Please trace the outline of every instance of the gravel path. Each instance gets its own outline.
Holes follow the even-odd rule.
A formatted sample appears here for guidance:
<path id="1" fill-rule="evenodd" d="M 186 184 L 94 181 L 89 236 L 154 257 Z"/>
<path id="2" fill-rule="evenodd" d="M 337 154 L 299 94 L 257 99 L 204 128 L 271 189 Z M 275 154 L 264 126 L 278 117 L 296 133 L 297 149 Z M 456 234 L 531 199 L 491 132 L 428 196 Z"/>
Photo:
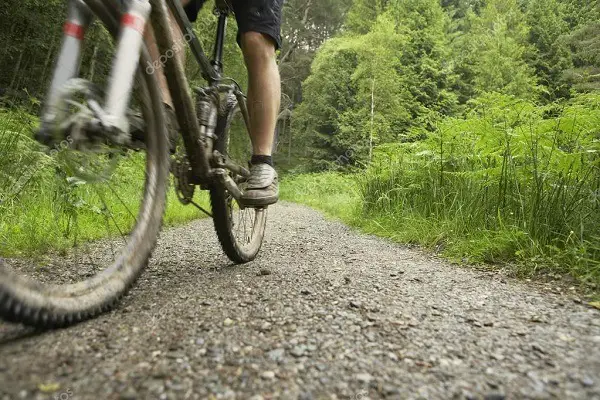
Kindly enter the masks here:
<path id="1" fill-rule="evenodd" d="M 555 399 L 600 399 L 600 313 L 563 295 L 549 294 L 497 274 L 456 268 L 423 253 L 357 233 L 337 222 L 328 221 L 319 213 L 297 205 L 283 204 L 270 210 L 270 225 L 261 258 L 245 266 L 231 266 L 217 246 L 210 220 L 201 220 L 164 232 L 153 261 L 138 283 L 115 311 L 89 322 L 63 330 L 37 334 L 19 326 L 0 323 L 0 399 L 204 399 L 208 398 L 297 399 Z"/>

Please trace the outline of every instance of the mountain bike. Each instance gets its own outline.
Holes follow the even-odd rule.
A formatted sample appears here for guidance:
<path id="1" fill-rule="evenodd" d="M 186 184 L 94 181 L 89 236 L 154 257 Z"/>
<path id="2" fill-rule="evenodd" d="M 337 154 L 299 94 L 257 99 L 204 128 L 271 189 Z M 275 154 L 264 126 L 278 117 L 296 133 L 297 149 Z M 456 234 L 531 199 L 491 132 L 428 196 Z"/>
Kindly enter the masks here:
<path id="1" fill-rule="evenodd" d="M 227 18 L 231 11 L 225 4 L 217 4 L 215 11 L 218 21 L 212 61 L 207 57 L 178 0 L 133 0 L 126 2 L 111 0 L 70 0 L 62 46 L 35 139 L 45 144 L 52 154 L 32 175 L 43 174 L 36 186 L 40 191 L 35 204 L 49 204 L 50 215 L 26 229 L 37 229 L 61 240 L 60 247 L 50 242 L 45 253 L 25 257 L 8 248 L 0 262 L 0 318 L 39 327 L 64 326 L 91 318 L 111 308 L 130 288 L 147 264 L 156 243 L 162 223 L 171 172 L 179 202 L 196 206 L 212 217 L 218 238 L 226 255 L 235 263 L 247 263 L 255 258 L 263 242 L 268 208 L 246 208 L 240 201 L 249 172 L 244 166 L 252 153 L 248 136 L 249 118 L 245 95 L 237 82 L 223 74 L 223 55 Z M 114 56 L 105 91 L 99 86 L 79 76 L 84 36 L 97 20 L 113 38 Z M 147 21 L 153 28 L 170 91 L 181 136 L 175 156 L 170 154 L 165 111 L 156 75 L 148 65 L 153 65 L 142 36 Z M 180 60 L 173 56 L 174 39 L 169 27 L 168 9 L 174 17 L 208 86 L 191 91 Z M 143 148 L 135 148 L 130 130 L 142 120 L 145 134 Z M 212 213 L 202 208 L 193 198 L 197 188 L 209 192 Z M 141 110 L 143 118 L 136 120 L 133 108 Z M 59 183 L 47 190 L 47 180 Z M 27 216 L 35 217 L 37 211 L 27 209 Z"/>

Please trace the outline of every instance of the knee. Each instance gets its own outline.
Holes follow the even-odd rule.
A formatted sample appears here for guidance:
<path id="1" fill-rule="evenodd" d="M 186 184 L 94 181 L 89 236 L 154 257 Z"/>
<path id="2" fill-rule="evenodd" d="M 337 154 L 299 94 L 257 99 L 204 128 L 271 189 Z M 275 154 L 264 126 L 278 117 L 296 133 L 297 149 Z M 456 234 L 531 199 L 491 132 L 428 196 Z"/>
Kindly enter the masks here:
<path id="1" fill-rule="evenodd" d="M 275 55 L 275 45 L 272 38 L 267 35 L 257 32 L 247 32 L 242 34 L 240 39 L 242 51 L 247 65 L 249 66 L 255 63 L 269 62 L 274 61 Z"/>

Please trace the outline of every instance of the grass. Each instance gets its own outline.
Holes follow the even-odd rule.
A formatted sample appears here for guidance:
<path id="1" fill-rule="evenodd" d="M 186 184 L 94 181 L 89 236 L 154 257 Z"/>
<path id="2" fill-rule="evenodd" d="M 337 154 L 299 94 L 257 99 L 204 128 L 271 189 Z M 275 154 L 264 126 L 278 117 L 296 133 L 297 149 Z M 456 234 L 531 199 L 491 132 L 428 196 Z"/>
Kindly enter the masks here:
<path id="1" fill-rule="evenodd" d="M 24 112 L 2 112 L 0 119 L 0 256 L 25 256 L 66 250 L 73 245 L 111 236 L 118 237 L 128 232 L 133 225 L 138 211 L 144 179 L 144 153 L 119 154 L 111 160 L 102 157 L 85 159 L 90 170 L 108 172 L 100 182 L 79 179 L 80 173 L 72 175 L 64 172 L 72 169 L 72 158 L 66 159 L 60 150 L 47 152 L 31 139 L 31 132 L 38 121 Z M 205 216 L 193 206 L 184 206 L 178 201 L 171 184 L 168 194 L 164 224 L 168 226 L 184 223 Z M 196 194 L 196 202 L 208 207 L 208 196 L 204 193 Z M 115 168 L 104 169 L 116 159 L 120 160 Z"/>
<path id="2" fill-rule="evenodd" d="M 384 237 L 403 244 L 414 244 L 439 254 L 452 262 L 463 265 L 484 265 L 507 268 L 520 278 L 546 277 L 579 282 L 581 288 L 597 296 L 600 281 L 595 271 L 566 267 L 563 263 L 573 262 L 573 252 L 582 252 L 577 248 L 562 250 L 555 249 L 553 254 L 531 242 L 523 232 L 512 229 L 493 230 L 479 229 L 467 233 L 460 219 L 437 220 L 414 214 L 364 212 L 361 188 L 367 178 L 364 174 L 346 175 L 334 172 L 320 173 L 283 176 L 281 184 L 281 196 L 283 200 L 304 204 L 321 211 L 329 217 L 337 219 L 366 233 Z"/>
<path id="3" fill-rule="evenodd" d="M 448 119 L 423 141 L 380 145 L 369 168 L 362 173 L 346 176 L 334 173 L 288 176 L 282 180 L 282 194 L 285 199 L 310 205 L 365 231 L 390 238 L 398 242 L 416 244 L 432 249 L 458 263 L 508 265 L 521 276 L 571 277 L 596 293 L 600 287 L 600 141 L 597 128 L 600 124 L 600 96 L 583 95 L 562 106 L 539 107 L 530 103 L 501 96 L 481 99 L 467 119 Z"/>
<path id="4" fill-rule="evenodd" d="M 357 212 L 360 208 L 360 197 L 356 183 L 353 176 L 332 172 L 327 173 L 319 173 L 296 175 L 283 175 L 280 191 L 280 195 L 283 200 L 298 202 L 320 210 L 333 217 L 339 218 L 348 223 L 356 223 Z"/>

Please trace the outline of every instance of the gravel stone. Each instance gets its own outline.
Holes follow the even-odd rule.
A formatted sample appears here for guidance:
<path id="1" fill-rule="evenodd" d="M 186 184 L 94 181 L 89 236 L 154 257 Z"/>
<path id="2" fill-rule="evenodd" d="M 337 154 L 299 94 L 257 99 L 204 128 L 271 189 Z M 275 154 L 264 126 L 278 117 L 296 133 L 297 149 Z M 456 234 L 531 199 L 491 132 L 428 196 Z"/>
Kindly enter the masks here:
<path id="1" fill-rule="evenodd" d="M 271 380 L 275 378 L 275 373 L 272 371 L 265 371 L 261 373 L 261 378 L 267 380 Z"/>
<path id="2" fill-rule="evenodd" d="M 282 361 L 284 358 L 285 350 L 281 348 L 277 349 L 275 349 L 268 352 L 267 355 L 270 360 L 278 362 Z"/>
<path id="3" fill-rule="evenodd" d="M 588 377 L 586 377 L 581 380 L 582 384 L 587 387 L 590 387 L 594 385 L 594 381 L 590 378 Z"/>
<path id="4" fill-rule="evenodd" d="M 487 399 L 523 399 L 600 400 L 600 311 L 572 300 L 573 294 L 547 291 L 496 272 L 456 267 L 420 250 L 361 234 L 306 207 L 285 203 L 270 208 L 266 238 L 259 257 L 247 265 L 234 267 L 222 253 L 209 218 L 163 230 L 154 256 L 137 284 L 112 312 L 70 328 L 39 333 L 15 324 L 0 323 L 0 399 L 47 399 L 53 396 L 36 392 L 40 382 L 55 382 L 74 399 L 272 399 Z"/>
<path id="5" fill-rule="evenodd" d="M 306 350 L 306 346 L 300 345 L 299 346 L 295 346 L 289 353 L 295 357 L 301 357 L 305 355 Z"/>
<path id="6" fill-rule="evenodd" d="M 507 397 L 503 394 L 499 393 L 490 393 L 485 395 L 484 400 L 505 400 L 506 398 Z"/>

